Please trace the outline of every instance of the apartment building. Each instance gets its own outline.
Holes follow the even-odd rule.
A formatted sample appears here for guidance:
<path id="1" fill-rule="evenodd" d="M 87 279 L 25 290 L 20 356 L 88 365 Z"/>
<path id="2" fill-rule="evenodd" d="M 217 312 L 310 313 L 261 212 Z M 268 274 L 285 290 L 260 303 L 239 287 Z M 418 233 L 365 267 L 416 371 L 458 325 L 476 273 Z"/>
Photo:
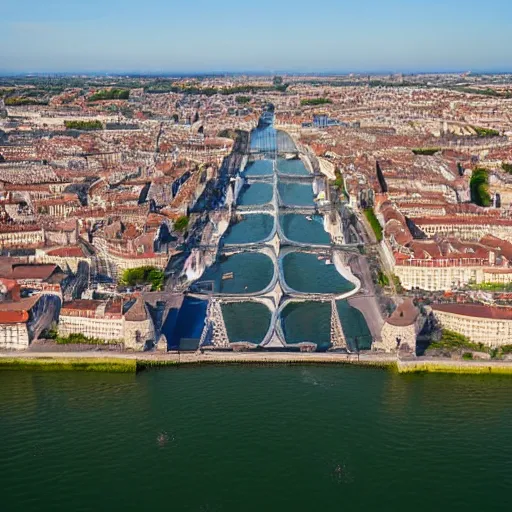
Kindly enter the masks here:
<path id="1" fill-rule="evenodd" d="M 512 308 L 508 308 L 473 304 L 440 304 L 432 306 L 433 313 L 440 323 L 443 328 L 459 333 L 469 338 L 475 342 L 480 342 L 491 347 L 495 347 L 512 344 Z"/>
<path id="2" fill-rule="evenodd" d="M 125 348 L 136 350 L 143 350 L 148 342 L 155 342 L 155 331 L 149 312 L 142 298 L 125 303 L 121 299 L 107 300 L 108 301 L 82 299 L 64 303 L 61 309 L 58 329 L 60 335 L 65 336 L 75 333 L 80 333 L 89 338 L 97 338 L 107 341 L 115 341 L 124 343 Z"/>

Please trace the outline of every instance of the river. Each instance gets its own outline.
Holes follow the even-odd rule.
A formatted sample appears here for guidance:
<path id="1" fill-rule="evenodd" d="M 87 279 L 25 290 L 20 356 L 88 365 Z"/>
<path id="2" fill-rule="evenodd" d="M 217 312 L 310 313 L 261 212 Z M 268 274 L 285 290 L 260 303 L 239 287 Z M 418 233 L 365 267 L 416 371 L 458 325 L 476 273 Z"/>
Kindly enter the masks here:
<path id="1" fill-rule="evenodd" d="M 289 135 L 274 128 L 272 115 L 268 112 L 263 114 L 258 128 L 251 132 L 251 146 L 248 163 L 239 173 L 247 179 L 237 199 L 237 206 L 244 207 L 232 222 L 223 239 L 223 244 L 246 244 L 270 240 L 278 223 L 288 242 L 309 245 L 325 245 L 327 250 L 333 240 L 324 227 L 324 216 L 319 214 L 294 213 L 283 206 L 310 207 L 317 206 L 311 176 L 304 161 L 297 157 L 297 148 Z M 280 285 L 288 287 L 289 291 L 310 294 L 330 294 L 335 298 L 354 289 L 355 285 L 340 274 L 328 255 L 305 253 L 303 246 L 290 253 L 281 251 L 276 255 L 282 274 L 278 277 Z M 223 255 L 200 277 L 199 282 L 206 283 L 217 293 L 244 295 L 262 292 L 273 282 L 274 264 L 268 254 L 240 252 L 236 254 Z M 289 305 L 284 308 L 280 320 L 287 345 L 292 346 L 305 342 L 316 344 L 319 351 L 331 347 L 331 303 L 308 302 Z M 247 341 L 258 345 L 264 340 L 270 322 L 271 312 L 265 305 L 246 302 L 238 305 L 223 305 L 222 310 L 228 337 L 231 342 Z M 339 300 L 336 304 L 345 338 L 351 349 L 371 348 L 371 337 L 362 313 Z M 186 312 L 198 312 L 197 317 L 188 314 L 186 322 L 198 327 L 187 331 L 198 332 L 204 323 L 204 310 L 197 307 Z M 277 195 L 281 203 L 277 212 L 273 212 L 273 176 L 277 179 Z M 196 348 L 198 344 L 185 337 L 184 343 L 174 340 L 172 346 L 182 348 Z M 252 207 L 256 213 L 248 213 L 247 207 Z M 266 213 L 257 210 L 264 205 Z M 276 213 L 276 222 L 272 214 Z"/>
<path id="2" fill-rule="evenodd" d="M 1 371 L 0 376 L 0 418 L 2 511 L 132 511 L 160 510 L 195 511 L 374 511 L 509 511 L 512 476 L 512 379 L 505 377 L 430 375 L 399 375 L 383 370 L 335 366 L 258 366 L 205 366 L 164 369 L 133 375 Z"/>

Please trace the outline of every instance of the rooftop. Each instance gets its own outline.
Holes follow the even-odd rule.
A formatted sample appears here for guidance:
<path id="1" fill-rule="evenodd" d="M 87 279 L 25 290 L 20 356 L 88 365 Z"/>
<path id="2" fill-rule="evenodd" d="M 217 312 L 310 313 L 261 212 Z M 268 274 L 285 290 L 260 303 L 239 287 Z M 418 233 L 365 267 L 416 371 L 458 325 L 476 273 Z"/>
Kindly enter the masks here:
<path id="1" fill-rule="evenodd" d="M 387 320 L 388 324 L 399 327 L 403 327 L 411 325 L 415 323 L 418 316 L 420 312 L 413 302 L 411 298 L 406 298 L 396 309 L 392 314 Z"/>
<path id="2" fill-rule="evenodd" d="M 482 318 L 483 319 L 506 320 L 512 320 L 512 308 L 502 307 L 498 307 L 476 304 L 439 304 L 431 306 L 433 310 L 436 311 L 470 317 Z"/>

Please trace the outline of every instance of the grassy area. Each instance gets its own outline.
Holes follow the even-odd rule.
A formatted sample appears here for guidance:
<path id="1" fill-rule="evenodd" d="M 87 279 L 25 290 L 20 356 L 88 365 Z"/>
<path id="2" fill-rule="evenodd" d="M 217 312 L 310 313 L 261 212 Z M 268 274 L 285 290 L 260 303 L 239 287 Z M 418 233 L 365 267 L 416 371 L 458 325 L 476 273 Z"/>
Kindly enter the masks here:
<path id="1" fill-rule="evenodd" d="M 120 340 L 106 340 L 98 338 L 92 337 L 88 337 L 80 333 L 72 333 L 67 336 L 59 336 L 57 329 L 52 329 L 46 333 L 46 338 L 54 340 L 58 344 L 64 345 L 69 344 L 80 344 L 103 345 L 117 345 L 123 342 Z"/>
<path id="2" fill-rule="evenodd" d="M 60 358 L 42 357 L 36 358 L 0 358 L 0 370 L 27 370 L 50 371 L 88 371 L 124 373 L 135 373 L 137 370 L 137 362 L 135 359 L 109 358 L 70 358 L 64 357 Z"/>
<path id="3" fill-rule="evenodd" d="M 327 104 L 332 104 L 332 100 L 331 100 L 327 98 L 310 98 L 308 99 L 302 99 L 300 103 L 302 107 L 303 106 L 315 106 Z"/>
<path id="4" fill-rule="evenodd" d="M 143 359 L 137 361 L 137 371 L 142 371 L 157 368 L 161 368 L 169 366 L 175 366 L 179 364 L 174 360 L 165 359 L 155 360 Z"/>
<path id="5" fill-rule="evenodd" d="M 496 130 L 474 126 L 472 126 L 473 130 L 475 131 L 477 136 L 482 138 L 487 137 L 496 137 L 500 136 L 500 132 Z"/>
<path id="6" fill-rule="evenodd" d="M 86 121 L 80 120 L 67 120 L 63 122 L 66 128 L 67 129 L 82 130 L 86 131 L 97 130 L 102 130 L 103 128 L 101 121 L 97 120 Z"/>
<path id="7" fill-rule="evenodd" d="M 404 289 L 401 283 L 400 279 L 397 275 L 393 274 L 392 277 L 393 282 L 395 287 L 396 292 L 400 294 L 404 292 Z"/>
<path id="8" fill-rule="evenodd" d="M 512 174 L 512 163 L 507 163 L 503 162 L 502 165 L 502 169 L 506 172 L 510 174 Z"/>
<path id="9" fill-rule="evenodd" d="M 152 266 L 144 266 L 125 270 L 120 280 L 120 284 L 124 286 L 133 286 L 151 284 L 152 291 L 159 291 L 163 288 L 164 280 L 164 273 L 163 271 Z"/>
<path id="10" fill-rule="evenodd" d="M 412 152 L 416 155 L 423 155 L 430 156 L 435 154 L 440 151 L 441 151 L 441 148 L 417 148 L 412 150 Z"/>
<path id="11" fill-rule="evenodd" d="M 369 223 L 370 224 L 378 242 L 382 241 L 383 237 L 383 232 L 382 227 L 379 222 L 374 212 L 373 208 L 369 208 L 364 210 L 364 214 Z"/>
<path id="12" fill-rule="evenodd" d="M 473 284 L 468 284 L 468 288 L 472 290 L 477 290 L 493 292 L 512 292 L 512 283 L 506 283 L 508 284 L 501 283 L 485 282 L 487 283 Z"/>
<path id="13" fill-rule="evenodd" d="M 388 277 L 384 272 L 380 271 L 379 271 L 377 280 L 378 284 L 382 287 L 389 286 L 390 282 Z"/>
<path id="14" fill-rule="evenodd" d="M 235 99 L 235 100 L 238 104 L 243 105 L 247 104 L 251 102 L 251 97 L 249 96 L 237 96 Z"/>
<path id="15" fill-rule="evenodd" d="M 512 364 L 508 363 L 498 364 L 495 363 L 491 364 L 468 364 L 452 362 L 438 362 L 409 361 L 407 362 L 398 362 L 397 367 L 399 373 L 441 373 L 464 374 L 483 374 L 508 375 L 512 375 Z"/>
<path id="16" fill-rule="evenodd" d="M 216 94 L 226 95 L 239 94 L 254 94 L 260 92 L 271 91 L 275 90 L 282 91 L 286 90 L 287 84 L 272 87 L 268 86 L 259 86 L 245 85 L 226 88 L 208 87 L 201 87 L 200 85 L 188 84 L 189 85 L 176 83 L 170 80 L 157 80 L 144 88 L 146 93 L 178 93 L 192 95 L 201 95 L 212 96 Z"/>
<path id="17" fill-rule="evenodd" d="M 464 86 L 460 86 L 458 87 L 453 87 L 453 90 L 464 93 L 480 95 L 488 96 L 492 97 L 511 98 L 512 94 L 509 91 L 501 92 L 491 88 L 487 88 L 483 89 L 479 88 L 475 88 Z"/>
<path id="18" fill-rule="evenodd" d="M 121 99 L 124 100 L 129 99 L 130 91 L 126 89 L 118 89 L 112 88 L 114 89 L 107 89 L 95 92 L 88 99 L 88 101 L 94 101 L 113 100 L 117 100 Z"/>
<path id="19" fill-rule="evenodd" d="M 344 180 L 342 174 L 339 169 L 335 169 L 335 175 L 336 177 L 333 184 L 337 191 L 347 199 L 349 197 L 347 192 L 345 188 Z"/>
<path id="20" fill-rule="evenodd" d="M 481 343 L 474 343 L 468 338 L 458 333 L 444 329 L 442 332 L 442 338 L 437 342 L 431 343 L 428 349 L 437 349 L 453 351 L 458 350 L 464 350 L 464 349 L 481 352 L 488 352 L 488 347 Z"/>
<path id="21" fill-rule="evenodd" d="M 49 102 L 27 97 L 16 96 L 14 97 L 9 97 L 4 100 L 5 106 L 16 106 L 37 105 L 47 105 Z"/>
<path id="22" fill-rule="evenodd" d="M 505 355 L 512 354 L 512 345 L 504 345 L 500 347 L 493 348 L 481 343 L 475 342 L 463 335 L 449 330 L 444 329 L 442 332 L 442 338 L 437 342 L 431 343 L 428 349 L 434 349 L 443 350 L 451 352 L 462 352 L 462 359 L 473 359 L 471 352 L 477 352 L 489 354 L 492 359 L 501 359 Z"/>
<path id="23" fill-rule="evenodd" d="M 174 223 L 173 228 L 175 231 L 181 233 L 185 232 L 188 227 L 189 222 L 189 218 L 186 216 L 180 216 Z"/>
<path id="24" fill-rule="evenodd" d="M 471 201 L 480 206 L 488 207 L 491 203 L 491 199 L 489 191 L 489 180 L 488 171 L 483 168 L 478 168 L 473 171 L 470 181 Z"/>

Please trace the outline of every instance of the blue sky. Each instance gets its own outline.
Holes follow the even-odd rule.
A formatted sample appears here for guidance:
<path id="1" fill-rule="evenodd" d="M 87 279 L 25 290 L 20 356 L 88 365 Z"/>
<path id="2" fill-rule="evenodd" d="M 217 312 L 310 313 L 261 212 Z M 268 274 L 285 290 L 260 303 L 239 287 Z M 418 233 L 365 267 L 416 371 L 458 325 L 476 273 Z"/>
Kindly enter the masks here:
<path id="1" fill-rule="evenodd" d="M 0 71 L 23 72 L 111 71 L 180 72 L 264 71 L 269 72 L 330 72 L 488 70 L 512 71 L 512 0 L 450 0 L 262 0 L 246 2 L 230 0 L 52 0 L 1 0 L 0 31 Z"/>

